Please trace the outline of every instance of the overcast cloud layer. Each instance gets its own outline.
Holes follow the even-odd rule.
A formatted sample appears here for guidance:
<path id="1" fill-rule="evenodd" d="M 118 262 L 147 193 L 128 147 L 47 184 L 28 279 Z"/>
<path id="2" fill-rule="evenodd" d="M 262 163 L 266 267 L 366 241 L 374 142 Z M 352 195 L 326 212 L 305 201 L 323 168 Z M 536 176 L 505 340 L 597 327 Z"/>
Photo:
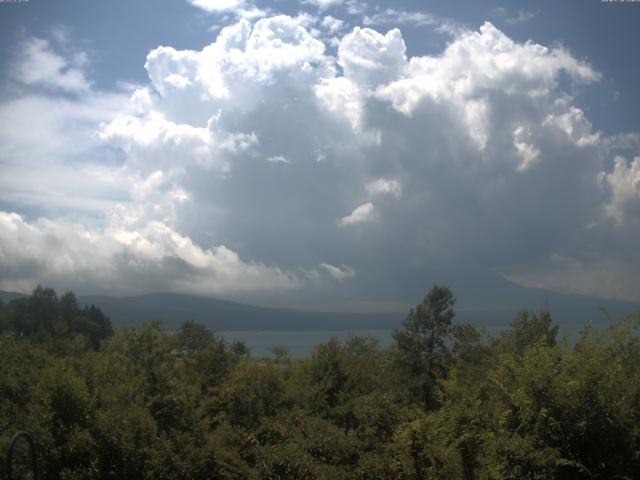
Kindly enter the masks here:
<path id="1" fill-rule="evenodd" d="M 563 48 L 515 42 L 488 21 L 475 30 L 457 29 L 428 16 L 427 28 L 444 29 L 451 41 L 438 55 L 409 57 L 401 29 L 390 28 L 384 11 L 364 22 L 373 27 L 349 26 L 323 11 L 339 1 L 314 0 L 318 14 L 293 17 L 259 12 L 249 2 L 190 0 L 201 9 L 237 12 L 236 20 L 219 31 L 212 43 L 195 52 L 161 45 L 146 56 L 147 84 L 123 85 L 113 91 L 96 90 L 89 75 L 90 53 L 74 50 L 65 39 L 25 37 L 12 65 L 7 87 L 12 93 L 0 105 L 0 290 L 28 290 L 38 283 L 90 293 L 128 294 L 152 291 L 179 291 L 221 296 L 303 294 L 322 297 L 322 292 L 359 291 L 396 301 L 391 291 L 409 272 L 466 267 L 496 272 L 525 286 L 640 300 L 638 239 L 640 235 L 640 136 L 634 133 L 608 137 L 596 130 L 574 100 L 575 92 L 601 81 L 601 73 Z"/>

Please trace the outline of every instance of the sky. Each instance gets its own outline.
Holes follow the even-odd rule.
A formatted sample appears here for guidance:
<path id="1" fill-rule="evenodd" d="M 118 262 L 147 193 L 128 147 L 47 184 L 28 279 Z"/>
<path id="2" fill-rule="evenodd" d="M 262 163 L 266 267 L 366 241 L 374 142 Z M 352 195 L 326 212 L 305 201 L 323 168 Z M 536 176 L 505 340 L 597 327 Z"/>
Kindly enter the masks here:
<path id="1" fill-rule="evenodd" d="M 27 292 L 39 284 L 80 293 L 123 295 L 171 291 L 279 305 L 359 305 L 378 310 L 411 303 L 435 281 L 473 292 L 513 285 L 608 298 L 640 300 L 640 61 L 640 2 L 587 0 L 486 2 L 317 0 L 289 1 L 215 0 L 119 1 L 75 0 L 0 2 L 0 289 Z"/>

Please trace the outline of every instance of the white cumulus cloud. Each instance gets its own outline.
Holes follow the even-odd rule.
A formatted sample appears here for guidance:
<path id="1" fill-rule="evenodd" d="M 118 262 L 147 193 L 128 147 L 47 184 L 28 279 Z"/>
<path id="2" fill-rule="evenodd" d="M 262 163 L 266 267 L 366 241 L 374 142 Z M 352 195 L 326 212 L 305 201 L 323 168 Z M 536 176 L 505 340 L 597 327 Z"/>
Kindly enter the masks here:
<path id="1" fill-rule="evenodd" d="M 400 29 L 381 32 L 358 26 L 340 37 L 337 55 L 312 29 L 340 35 L 343 25 L 306 16 L 275 15 L 251 22 L 245 18 L 223 28 L 212 43 L 190 50 L 164 46 L 151 49 L 145 63 L 148 82 L 110 93 L 92 88 L 81 63 L 44 42 L 32 48 L 49 56 L 48 77 L 11 75 L 16 98 L 0 103 L 0 199 L 4 208 L 0 223 L 1 287 L 19 289 L 40 282 L 69 288 L 196 291 L 201 293 L 301 291 L 337 283 L 308 280 L 313 276 L 338 279 L 342 290 L 361 288 L 373 296 L 419 296 L 425 285 L 407 285 L 403 278 L 425 278 L 437 263 L 464 261 L 527 284 L 563 290 L 640 297 L 640 291 L 628 282 L 640 265 L 635 244 L 638 234 L 638 143 L 627 139 L 625 158 L 612 161 L 612 139 L 595 130 L 586 113 L 575 104 L 571 83 L 587 87 L 601 77 L 592 66 L 562 48 L 516 41 L 488 22 L 471 31 L 454 32 L 446 48 L 432 55 L 409 56 Z M 591 280 L 578 280 L 579 272 L 601 272 Z M 227 2 L 225 9 L 248 8 L 239 2 Z M 325 262 L 338 257 L 340 266 Z"/>
<path id="2" fill-rule="evenodd" d="M 208 12 L 222 12 L 231 10 L 235 10 L 245 6 L 247 1 L 243 0 L 187 0 L 194 6 L 204 10 Z"/>
<path id="3" fill-rule="evenodd" d="M 29 222 L 19 215 L 0 211 L 0 267 L 3 273 L 0 279 L 0 288 L 7 290 L 28 290 L 34 288 L 36 282 L 56 285 L 60 288 L 77 288 L 81 284 L 84 291 L 115 293 L 156 290 L 227 294 L 245 290 L 284 289 L 299 287 L 300 281 L 293 275 L 263 264 L 243 262 L 236 253 L 223 245 L 205 249 L 194 244 L 192 240 L 178 233 L 165 223 L 157 221 L 147 223 L 136 229 L 127 228 L 115 221 L 102 230 L 91 230 L 80 224 L 45 219 Z"/>
<path id="4" fill-rule="evenodd" d="M 610 202 L 607 206 L 607 210 L 609 214 L 621 223 L 627 220 L 640 222 L 640 156 L 635 158 L 629 164 L 624 157 L 619 156 L 615 158 L 613 171 L 603 175 L 612 192 L 612 197 Z"/>
<path id="5" fill-rule="evenodd" d="M 396 180 L 390 179 L 380 178 L 367 184 L 366 187 L 367 192 L 372 195 L 391 195 L 397 197 L 401 197 L 402 190 L 400 182 Z"/>
<path id="6" fill-rule="evenodd" d="M 330 34 L 335 34 L 341 30 L 344 26 L 344 22 L 338 18 L 328 15 L 323 17 L 319 25 L 324 29 Z"/>
<path id="7" fill-rule="evenodd" d="M 302 4 L 303 3 L 313 5 L 321 10 L 325 10 L 329 8 L 341 5 L 345 0 L 303 0 Z"/>
<path id="8" fill-rule="evenodd" d="M 396 29 L 390 30 L 384 35 L 368 28 L 355 27 L 353 31 L 346 35 L 342 40 L 339 47 L 339 63 L 343 68 L 345 76 L 364 86 L 375 87 L 395 79 L 405 67 L 406 59 L 406 47 L 400 31 Z"/>
<path id="9" fill-rule="evenodd" d="M 363 223 L 367 223 L 375 220 L 376 218 L 375 208 L 373 203 L 369 202 L 355 208 L 350 214 L 342 218 L 339 223 L 341 226 L 345 226 Z"/>
<path id="10" fill-rule="evenodd" d="M 352 278 L 356 275 L 356 271 L 346 265 L 336 266 L 324 262 L 319 265 L 328 272 L 330 276 L 339 281 L 347 279 Z"/>
<path id="11" fill-rule="evenodd" d="M 15 61 L 11 68 L 12 76 L 23 84 L 44 86 L 69 92 L 84 92 L 90 88 L 90 83 L 87 79 L 82 68 L 86 62 L 86 54 L 80 52 L 68 58 L 54 51 L 47 40 L 35 37 L 31 37 L 22 41 L 19 45 Z"/>

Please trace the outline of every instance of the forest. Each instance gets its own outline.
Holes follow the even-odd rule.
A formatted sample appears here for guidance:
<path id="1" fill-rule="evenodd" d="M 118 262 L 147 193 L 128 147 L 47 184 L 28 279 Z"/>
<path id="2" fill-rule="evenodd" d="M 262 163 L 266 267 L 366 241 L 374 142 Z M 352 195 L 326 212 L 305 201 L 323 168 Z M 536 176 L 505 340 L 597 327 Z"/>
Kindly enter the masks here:
<path id="1" fill-rule="evenodd" d="M 575 340 L 560 336 L 549 312 L 521 312 L 504 331 L 491 337 L 473 325 L 455 322 L 455 295 L 446 287 L 435 285 L 394 332 L 394 343 L 382 349 L 372 337 L 353 337 L 318 345 L 309 358 L 289 358 L 286 348 L 275 348 L 271 358 L 252 358 L 243 343 L 229 344 L 203 326 L 189 320 L 173 332 L 152 319 L 139 328 L 114 329 L 100 308 L 80 306 L 73 292 L 59 296 L 51 289 L 38 287 L 31 296 L 0 305 L 0 475 L 6 471 L 5 452 L 15 431 L 25 430 L 35 438 L 39 479 L 328 479 L 639 479 L 640 470 L 640 346 L 638 314 L 611 323 L 610 327 L 599 332 L 587 323 Z M 15 478 L 30 478 L 25 444 L 19 445 L 13 463 Z"/>

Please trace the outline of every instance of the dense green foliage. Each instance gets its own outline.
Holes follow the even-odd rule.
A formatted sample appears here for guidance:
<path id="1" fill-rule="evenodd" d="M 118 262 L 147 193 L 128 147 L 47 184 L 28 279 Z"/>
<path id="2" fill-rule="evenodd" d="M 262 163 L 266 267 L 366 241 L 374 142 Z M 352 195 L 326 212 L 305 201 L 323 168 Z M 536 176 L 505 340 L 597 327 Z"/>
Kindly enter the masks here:
<path id="1" fill-rule="evenodd" d="M 14 431 L 23 429 L 33 433 L 40 449 L 40 468 L 47 478 L 76 479 L 428 479 L 575 479 L 638 478 L 640 467 L 640 341 L 637 335 L 640 318 L 633 316 L 600 333 L 586 327 L 573 347 L 560 339 L 548 313 L 518 315 L 510 329 L 491 339 L 469 324 L 453 324 L 455 299 L 447 288 L 435 286 L 394 334 L 395 343 L 382 350 L 374 339 L 355 337 L 343 342 L 335 339 L 317 347 L 310 359 L 289 359 L 285 348 L 274 348 L 274 359 L 252 359 L 242 344 L 230 345 L 197 323 L 187 321 L 178 332 L 163 331 L 157 322 L 112 333 L 109 321 L 97 308 L 80 308 L 72 293 L 57 297 L 53 291 L 39 288 L 28 298 L 0 306 L 0 451 L 4 452 Z"/>

